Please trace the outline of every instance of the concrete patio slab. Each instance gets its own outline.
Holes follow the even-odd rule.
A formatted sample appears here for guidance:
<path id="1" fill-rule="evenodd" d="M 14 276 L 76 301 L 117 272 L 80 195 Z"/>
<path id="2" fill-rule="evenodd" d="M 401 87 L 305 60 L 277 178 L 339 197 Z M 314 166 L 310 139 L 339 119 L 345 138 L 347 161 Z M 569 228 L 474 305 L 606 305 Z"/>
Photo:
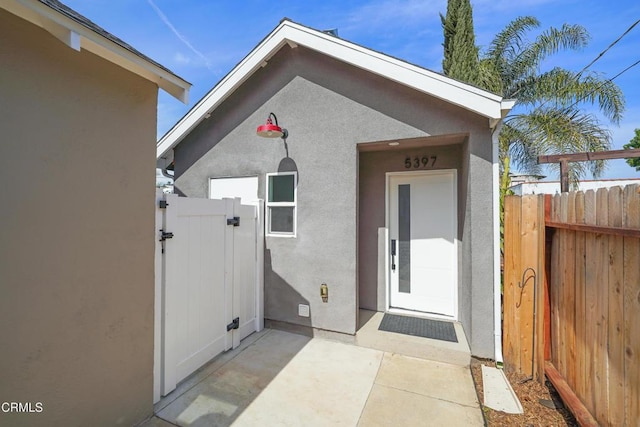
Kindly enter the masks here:
<path id="1" fill-rule="evenodd" d="M 484 426 L 484 421 L 480 409 L 451 402 L 407 391 L 381 385 L 375 384 L 372 390 L 365 408 L 358 424 L 359 427 L 380 426 L 400 426 L 404 427 L 417 426 L 464 426 L 468 427 L 479 426 Z"/>
<path id="2" fill-rule="evenodd" d="M 359 346 L 329 339 L 308 337 L 278 330 L 269 329 L 248 338 L 239 348 L 221 355 L 184 382 L 156 406 L 156 417 L 149 420 L 143 427 L 166 427 L 170 425 L 187 427 L 206 426 L 313 426 L 432 425 L 483 425 L 483 420 L 468 366 L 458 366 Z"/>
<path id="3" fill-rule="evenodd" d="M 467 406 L 475 407 L 479 405 L 472 377 L 469 368 L 460 366 L 389 353 L 386 352 L 376 380 L 377 384 L 456 403 Z"/>
<path id="4" fill-rule="evenodd" d="M 243 412 L 234 425 L 245 426 L 264 425 L 266 419 L 270 426 L 330 426 L 337 425 L 352 426 L 356 425 L 371 389 L 383 356 L 382 352 L 315 338 L 303 349 L 297 355 L 273 381 L 265 391 Z"/>
<path id="5" fill-rule="evenodd" d="M 158 413 L 171 403 L 215 372 L 247 348 L 260 339 L 269 332 L 269 328 L 252 334 L 243 340 L 237 349 L 219 355 L 208 363 L 181 382 L 173 392 L 163 398 L 154 405 L 154 412 Z"/>
<path id="6" fill-rule="evenodd" d="M 138 427 L 175 427 L 175 425 L 168 422 L 156 416 L 153 416 L 153 417 L 139 425 Z"/>
<path id="7" fill-rule="evenodd" d="M 282 371 L 298 352 L 306 346 L 311 339 L 303 336 L 277 331 L 269 331 L 264 336 L 189 390 L 159 412 L 158 417 L 180 426 L 229 426 L 249 406 L 272 380 Z"/>

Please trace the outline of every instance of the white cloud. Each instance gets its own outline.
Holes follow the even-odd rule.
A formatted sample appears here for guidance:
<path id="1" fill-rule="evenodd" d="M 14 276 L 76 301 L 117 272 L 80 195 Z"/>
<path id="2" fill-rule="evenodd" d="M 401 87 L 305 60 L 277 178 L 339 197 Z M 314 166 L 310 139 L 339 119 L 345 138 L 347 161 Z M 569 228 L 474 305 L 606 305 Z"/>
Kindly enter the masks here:
<path id="1" fill-rule="evenodd" d="M 183 65 L 187 65 L 192 63 L 192 62 L 191 58 L 185 55 L 184 55 L 180 52 L 176 52 L 173 57 L 173 60 L 177 63 Z"/>

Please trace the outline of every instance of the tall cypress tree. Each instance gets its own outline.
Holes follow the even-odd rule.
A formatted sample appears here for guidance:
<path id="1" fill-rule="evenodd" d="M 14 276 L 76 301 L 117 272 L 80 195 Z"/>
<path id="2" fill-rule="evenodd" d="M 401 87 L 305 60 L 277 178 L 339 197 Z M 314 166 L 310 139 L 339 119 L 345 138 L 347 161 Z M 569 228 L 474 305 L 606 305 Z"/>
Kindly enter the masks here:
<path id="1" fill-rule="evenodd" d="M 472 8 L 469 0 L 448 0 L 446 17 L 440 14 L 444 36 L 444 41 L 443 45 L 444 49 L 443 70 L 444 74 L 455 79 L 472 84 L 478 83 L 479 77 L 479 64 L 478 49 L 475 44 L 475 38 L 472 13 Z"/>

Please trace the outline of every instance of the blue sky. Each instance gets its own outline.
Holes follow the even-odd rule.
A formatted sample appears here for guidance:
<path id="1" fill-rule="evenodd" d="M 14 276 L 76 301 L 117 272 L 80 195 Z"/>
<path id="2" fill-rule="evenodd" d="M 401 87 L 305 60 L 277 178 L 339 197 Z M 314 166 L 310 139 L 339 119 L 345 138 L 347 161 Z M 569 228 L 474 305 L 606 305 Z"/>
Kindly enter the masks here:
<path id="1" fill-rule="evenodd" d="M 340 37 L 436 71 L 441 71 L 442 51 L 442 32 L 438 13 L 446 12 L 446 0 L 374 0 L 274 1 L 250 0 L 246 1 L 164 0 L 61 0 L 66 4 L 170 69 L 193 84 L 189 105 L 184 105 L 164 93 L 160 93 L 158 111 L 158 135 L 162 135 L 273 29 L 284 16 L 315 29 L 338 29 Z M 487 45 L 496 33 L 515 17 L 533 15 L 541 21 L 541 28 L 569 23 L 583 25 L 591 35 L 589 46 L 581 51 L 556 56 L 545 67 L 559 66 L 578 71 L 590 62 L 640 17 L 640 3 L 636 0 L 472 0 L 477 44 L 481 47 Z M 620 125 L 607 124 L 613 136 L 613 149 L 619 149 L 633 137 L 635 128 L 640 128 L 640 64 L 615 79 L 626 97 L 626 111 Z M 610 78 L 640 59 L 640 23 L 589 69 Z M 640 178 L 640 174 L 620 160 L 610 161 L 604 178 L 625 177 Z"/>

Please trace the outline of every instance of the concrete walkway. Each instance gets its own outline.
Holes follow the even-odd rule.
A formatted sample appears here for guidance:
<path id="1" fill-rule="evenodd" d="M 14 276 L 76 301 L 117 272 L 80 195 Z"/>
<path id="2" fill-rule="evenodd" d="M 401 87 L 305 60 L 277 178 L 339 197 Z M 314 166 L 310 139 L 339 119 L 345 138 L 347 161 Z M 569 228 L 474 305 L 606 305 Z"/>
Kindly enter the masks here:
<path id="1" fill-rule="evenodd" d="M 322 338 L 313 338 L 272 329 L 267 329 L 246 339 L 238 349 L 225 353 L 180 385 L 178 389 L 156 404 L 156 417 L 143 424 L 144 427 L 191 426 L 456 426 L 483 426 L 484 422 L 478 402 L 469 367 L 428 360 Z"/>

